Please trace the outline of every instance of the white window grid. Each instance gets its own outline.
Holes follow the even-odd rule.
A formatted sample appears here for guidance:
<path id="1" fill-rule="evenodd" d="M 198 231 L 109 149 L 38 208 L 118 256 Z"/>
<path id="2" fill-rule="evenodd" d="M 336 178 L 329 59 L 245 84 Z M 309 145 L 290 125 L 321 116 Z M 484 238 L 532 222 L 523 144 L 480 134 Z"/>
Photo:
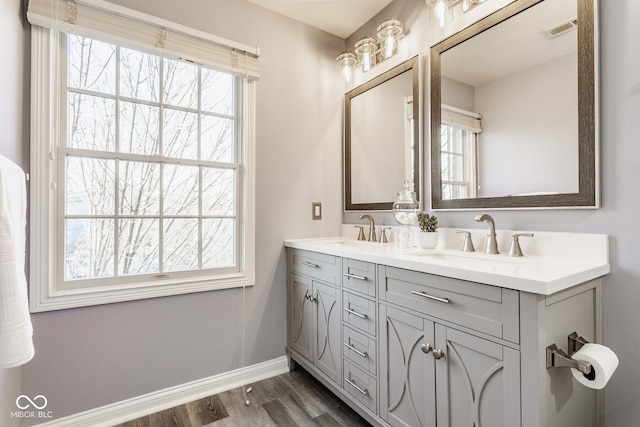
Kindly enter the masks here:
<path id="1" fill-rule="evenodd" d="M 198 66 L 198 104 L 196 108 L 170 105 L 171 110 L 195 114 L 198 122 L 197 143 L 197 159 L 168 157 L 161 154 L 149 155 L 128 153 L 120 150 L 120 102 L 126 102 L 158 107 L 158 125 L 159 151 L 163 154 L 163 112 L 169 105 L 164 102 L 163 73 L 164 64 L 163 57 L 159 55 L 160 77 L 159 100 L 155 102 L 120 95 L 120 59 L 121 45 L 116 45 L 116 94 L 107 94 L 79 88 L 72 88 L 64 85 L 59 108 L 60 112 L 68 112 L 68 93 L 112 99 L 115 103 L 115 150 L 111 151 L 73 148 L 67 146 L 67 116 L 63 113 L 60 118 L 61 140 L 57 150 L 59 183 L 66 183 L 66 160 L 71 157 L 113 160 L 115 164 L 113 215 L 88 215 L 70 214 L 65 212 L 66 204 L 64 188 L 59 188 L 57 201 L 58 217 L 65 219 L 58 222 L 57 257 L 59 289 L 68 289 L 112 285 L 131 282 L 145 282 L 162 278 L 183 278 L 195 275 L 237 273 L 239 269 L 237 261 L 240 257 L 241 243 L 238 239 L 240 235 L 240 226 L 236 213 L 241 200 L 239 182 L 239 170 L 242 164 L 235 162 L 231 163 L 202 160 L 201 125 L 202 115 L 232 120 L 234 124 L 234 159 L 241 158 L 240 145 L 237 140 L 242 137 L 238 118 L 239 114 L 238 109 L 240 103 L 234 102 L 234 115 L 215 113 L 202 110 L 202 93 L 200 89 L 200 81 L 202 77 L 202 66 Z M 113 220 L 113 276 L 109 277 L 70 279 L 65 277 L 66 248 L 65 225 L 69 219 L 93 219 Z M 158 259 L 159 271 L 148 274 L 119 274 L 119 254 L 118 221 L 128 219 L 154 219 L 159 221 L 159 250 Z M 159 165 L 160 190 L 158 215 L 129 215 L 120 213 L 119 178 L 119 165 L 125 161 L 147 162 Z M 163 267 L 164 230 L 163 222 L 172 219 L 189 220 L 198 220 L 198 258 L 196 268 L 180 271 L 166 271 Z M 164 213 L 164 170 L 167 165 L 193 166 L 198 168 L 198 213 L 194 215 L 170 215 Z M 202 221 L 208 219 L 227 219 L 234 221 L 234 264 L 224 268 L 203 268 L 203 232 Z M 205 215 L 202 210 L 203 176 L 204 168 L 233 171 L 235 184 L 233 205 L 234 211 L 232 215 Z M 240 77 L 234 77 L 234 101 L 242 98 Z M 61 46 L 67 46 L 63 35 Z M 65 66 L 67 61 L 61 61 L 61 65 Z M 68 75 L 65 69 L 61 76 Z"/>
<path id="2" fill-rule="evenodd" d="M 443 199 L 446 200 L 477 197 L 477 151 L 476 147 L 477 135 L 474 131 L 466 130 L 454 126 L 443 124 L 441 127 L 441 152 L 442 163 L 441 178 Z M 449 149 L 442 148 L 443 147 L 449 147 Z"/>
<path id="3" fill-rule="evenodd" d="M 60 103 L 66 103 L 66 97 L 59 96 L 66 90 L 60 80 L 61 72 L 60 47 L 60 32 L 55 27 L 50 29 L 32 25 L 32 80 L 31 103 L 32 107 L 31 126 L 31 205 L 40 207 L 31 210 L 30 277 L 30 304 L 32 312 L 46 311 L 157 297 L 255 285 L 255 216 L 254 212 L 255 194 L 254 161 L 256 75 L 231 72 L 236 78 L 237 99 L 242 103 L 234 113 L 238 119 L 235 130 L 242 138 L 234 164 L 203 163 L 200 167 L 214 167 L 225 166 L 234 171 L 237 202 L 235 206 L 236 228 L 235 266 L 229 269 L 201 270 L 136 276 L 136 280 L 110 281 L 77 287 L 63 287 L 60 282 L 61 272 L 56 258 L 60 252 L 58 237 L 62 229 L 59 196 L 60 177 L 56 175 L 58 170 L 64 170 L 63 156 L 88 154 L 93 157 L 105 155 L 93 150 L 88 153 L 60 147 Z M 117 159 L 156 160 L 165 164 L 190 164 L 193 160 L 153 157 L 139 157 L 135 154 L 117 153 Z M 99 38 L 110 39 L 102 33 Z"/>

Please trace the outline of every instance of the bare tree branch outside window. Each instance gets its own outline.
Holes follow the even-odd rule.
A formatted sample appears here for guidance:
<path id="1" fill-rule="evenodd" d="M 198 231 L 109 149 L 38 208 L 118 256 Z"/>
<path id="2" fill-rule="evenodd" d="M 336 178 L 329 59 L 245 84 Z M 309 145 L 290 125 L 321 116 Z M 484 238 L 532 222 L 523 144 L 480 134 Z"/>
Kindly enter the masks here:
<path id="1" fill-rule="evenodd" d="M 64 274 L 66 281 L 224 268 L 237 266 L 238 240 L 238 152 L 235 77 L 188 62 L 159 56 L 75 35 L 67 35 L 67 120 L 65 191 Z"/>

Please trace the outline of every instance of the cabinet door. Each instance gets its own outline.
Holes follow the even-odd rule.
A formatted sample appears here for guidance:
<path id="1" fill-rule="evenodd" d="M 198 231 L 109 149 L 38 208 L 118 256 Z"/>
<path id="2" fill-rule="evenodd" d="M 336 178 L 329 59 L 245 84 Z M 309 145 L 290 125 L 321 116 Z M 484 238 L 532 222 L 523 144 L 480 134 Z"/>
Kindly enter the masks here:
<path id="1" fill-rule="evenodd" d="M 436 324 L 436 348 L 443 350 L 444 356 L 436 361 L 437 426 L 460 427 L 516 427 L 521 425 L 520 416 L 520 367 L 518 351 L 457 330 Z"/>
<path id="2" fill-rule="evenodd" d="M 436 426 L 435 405 L 435 360 L 431 354 L 423 352 L 422 345 L 434 344 L 434 323 L 425 319 L 384 305 L 380 305 L 379 317 L 380 321 L 380 374 L 379 378 L 380 388 L 379 398 L 380 406 L 380 416 L 392 426 L 432 427 Z M 448 424 L 438 424 L 444 426 Z"/>
<path id="3" fill-rule="evenodd" d="M 316 329 L 314 347 L 314 363 L 318 369 L 336 382 L 342 384 L 341 374 L 342 372 L 342 361 L 341 352 L 342 348 L 341 337 L 341 293 L 339 289 L 314 281 L 313 286 L 314 293 L 312 300 L 315 304 L 314 312 Z"/>
<path id="4" fill-rule="evenodd" d="M 290 301 L 291 307 L 289 308 L 290 324 L 290 347 L 312 362 L 313 360 L 312 356 L 313 316 L 313 305 L 310 299 L 312 295 L 312 284 L 311 279 L 294 274 L 290 274 Z"/>

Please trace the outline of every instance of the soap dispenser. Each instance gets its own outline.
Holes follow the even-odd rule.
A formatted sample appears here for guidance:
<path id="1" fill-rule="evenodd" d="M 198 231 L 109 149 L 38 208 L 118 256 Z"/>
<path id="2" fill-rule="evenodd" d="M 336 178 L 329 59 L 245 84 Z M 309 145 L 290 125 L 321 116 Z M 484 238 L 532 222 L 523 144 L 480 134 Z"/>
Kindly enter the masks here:
<path id="1" fill-rule="evenodd" d="M 416 195 L 409 180 L 405 180 L 403 184 L 403 190 L 397 193 L 398 197 L 397 201 L 393 203 L 393 214 L 396 220 L 399 224 L 403 225 L 403 229 L 399 233 L 398 240 L 400 248 L 409 248 L 414 246 L 411 230 L 411 226 L 415 225 L 417 221 L 417 214 L 420 210 L 420 202 L 416 200 Z"/>

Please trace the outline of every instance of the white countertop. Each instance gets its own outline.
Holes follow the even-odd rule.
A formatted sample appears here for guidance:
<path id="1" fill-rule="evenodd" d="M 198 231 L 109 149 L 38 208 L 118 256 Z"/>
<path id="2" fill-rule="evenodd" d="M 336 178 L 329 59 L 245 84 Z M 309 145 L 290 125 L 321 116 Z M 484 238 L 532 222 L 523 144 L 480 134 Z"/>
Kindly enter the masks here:
<path id="1" fill-rule="evenodd" d="M 329 238 L 295 239 L 285 241 L 285 247 L 301 249 L 438 275 L 539 294 L 550 295 L 588 281 L 605 275 L 609 273 L 607 236 L 563 233 L 536 233 L 548 238 L 546 245 L 554 244 L 556 248 L 561 247 L 574 235 L 577 240 L 566 245 L 574 248 L 581 245 L 584 249 L 585 238 L 592 245 L 605 246 L 594 249 L 588 247 L 589 255 L 581 256 L 574 251 L 564 252 L 567 256 L 545 256 L 533 255 L 521 257 L 510 257 L 505 254 L 487 255 L 478 249 L 484 247 L 476 243 L 476 252 L 468 253 L 446 248 L 428 249 L 414 248 L 402 249 L 392 242 L 387 244 L 357 241 L 352 238 L 335 237 Z M 594 257 L 594 252 L 601 254 Z M 451 234 L 445 230 L 445 234 Z"/>

